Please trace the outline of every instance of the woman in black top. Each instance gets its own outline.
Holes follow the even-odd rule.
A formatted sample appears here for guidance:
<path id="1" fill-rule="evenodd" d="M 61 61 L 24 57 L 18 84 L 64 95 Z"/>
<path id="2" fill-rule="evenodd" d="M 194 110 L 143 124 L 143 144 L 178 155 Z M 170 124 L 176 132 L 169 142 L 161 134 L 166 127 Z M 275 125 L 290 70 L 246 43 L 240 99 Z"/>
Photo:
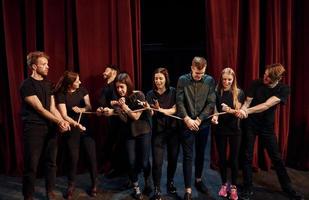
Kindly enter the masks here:
<path id="1" fill-rule="evenodd" d="M 147 101 L 151 107 L 157 108 L 158 112 L 152 112 L 152 133 L 153 131 L 152 139 L 153 173 L 154 191 L 154 195 L 153 199 L 158 200 L 162 199 L 161 196 L 160 186 L 162 171 L 162 167 L 164 155 L 165 146 L 167 146 L 167 157 L 168 161 L 167 174 L 167 191 L 172 194 L 176 194 L 176 189 L 174 185 L 173 180 L 177 165 L 177 161 L 179 150 L 179 139 L 177 127 L 177 120 L 167 116 L 167 115 L 171 115 L 176 113 L 176 90 L 174 87 L 170 87 L 169 84 L 170 84 L 168 70 L 165 68 L 158 68 L 154 71 L 152 79 L 153 85 L 153 89 L 148 92 L 146 96 Z"/>
<path id="2" fill-rule="evenodd" d="M 219 192 L 219 196 L 227 197 L 228 193 L 230 194 L 230 199 L 234 200 L 238 199 L 236 184 L 237 184 L 238 168 L 238 158 L 241 140 L 240 120 L 235 116 L 236 110 L 240 109 L 244 100 L 244 94 L 242 90 L 237 87 L 236 76 L 234 72 L 231 68 L 225 68 L 221 73 L 220 80 L 218 83 L 216 90 L 216 107 L 215 112 L 220 112 L 225 111 L 229 113 L 220 116 L 216 115 L 212 117 L 212 123 L 217 124 L 216 137 L 215 135 L 218 150 L 219 154 L 220 166 L 220 171 L 221 175 L 222 185 Z M 231 179 L 231 185 L 228 184 L 227 179 L 227 144 L 229 143 L 230 149 Z"/>
<path id="3" fill-rule="evenodd" d="M 115 114 L 121 119 L 122 123 L 119 125 L 120 133 L 125 134 L 126 140 L 126 148 L 129 165 L 129 176 L 130 180 L 133 184 L 134 191 L 133 196 L 137 199 L 143 199 L 139 186 L 138 179 L 138 175 L 142 169 L 144 173 L 145 180 L 148 180 L 150 176 L 150 170 L 149 159 L 151 140 L 151 136 L 150 113 L 147 111 L 133 111 L 142 108 L 141 102 L 145 102 L 145 98 L 144 94 L 140 91 L 134 91 L 134 87 L 130 77 L 127 73 L 120 73 L 115 80 L 116 93 L 116 97 L 111 102 L 112 109 L 108 108 L 104 108 L 105 115 L 109 116 Z M 147 186 L 148 182 L 145 182 L 145 187 Z"/>
<path id="4" fill-rule="evenodd" d="M 86 153 L 90 166 L 90 172 L 92 183 L 90 194 L 92 196 L 96 196 L 97 192 L 96 186 L 97 168 L 96 158 L 95 143 L 93 139 L 85 132 L 86 128 L 82 124 L 86 123 L 84 116 L 80 121 L 80 113 L 85 112 L 91 110 L 90 98 L 86 89 L 80 86 L 81 82 L 78 74 L 74 72 L 66 71 L 59 81 L 55 88 L 56 94 L 56 100 L 58 108 L 63 118 L 69 122 L 71 126 L 71 130 L 64 135 L 65 140 L 68 150 L 69 158 L 68 187 L 67 192 L 65 196 L 68 200 L 73 198 L 73 193 L 75 188 L 74 184 L 76 176 L 76 173 L 79 156 L 79 149 L 81 144 Z"/>

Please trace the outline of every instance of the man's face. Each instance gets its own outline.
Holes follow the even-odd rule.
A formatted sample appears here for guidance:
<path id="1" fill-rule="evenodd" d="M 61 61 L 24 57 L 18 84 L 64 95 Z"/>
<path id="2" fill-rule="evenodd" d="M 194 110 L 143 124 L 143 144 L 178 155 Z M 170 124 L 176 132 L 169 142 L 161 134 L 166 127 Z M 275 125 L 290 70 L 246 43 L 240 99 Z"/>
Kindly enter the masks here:
<path id="1" fill-rule="evenodd" d="M 270 85 L 274 83 L 274 81 L 269 77 L 269 73 L 268 69 L 266 69 L 263 77 L 263 82 L 264 84 L 269 86 Z"/>
<path id="2" fill-rule="evenodd" d="M 108 79 L 112 76 L 113 70 L 111 68 L 107 67 L 103 73 L 103 77 L 104 79 Z"/>
<path id="3" fill-rule="evenodd" d="M 33 65 L 35 65 L 34 71 L 35 70 L 37 73 L 38 74 L 42 76 L 45 77 L 48 75 L 49 66 L 48 65 L 48 60 L 44 57 L 40 57 L 37 59 L 37 63 Z"/>
<path id="4" fill-rule="evenodd" d="M 205 75 L 206 67 L 204 67 L 204 68 L 200 70 L 196 67 L 195 66 L 191 66 L 192 78 L 196 81 L 197 81 L 201 80 L 204 75 Z"/>

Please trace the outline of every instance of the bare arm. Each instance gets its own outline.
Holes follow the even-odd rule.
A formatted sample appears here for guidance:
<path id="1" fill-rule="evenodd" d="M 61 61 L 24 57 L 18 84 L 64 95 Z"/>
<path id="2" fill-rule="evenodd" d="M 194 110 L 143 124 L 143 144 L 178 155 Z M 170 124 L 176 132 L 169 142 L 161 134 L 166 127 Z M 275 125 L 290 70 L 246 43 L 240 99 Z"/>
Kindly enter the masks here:
<path id="1" fill-rule="evenodd" d="M 248 108 L 247 110 L 247 114 L 260 113 L 280 103 L 281 100 L 277 97 L 275 96 L 271 96 L 273 97 L 268 98 L 265 102 L 257 105 L 253 107 Z"/>
<path id="2" fill-rule="evenodd" d="M 57 111 L 54 110 L 55 105 L 54 102 L 53 97 L 51 101 L 51 106 L 52 110 L 50 111 L 44 108 L 42 104 L 36 95 L 31 95 L 33 96 L 29 96 L 25 97 L 25 102 L 29 104 L 31 106 L 41 115 L 45 118 L 57 124 L 58 124 L 63 120 L 62 117 L 57 116 Z M 55 115 L 51 112 L 55 112 L 56 115 Z M 53 107 L 52 105 L 53 103 Z M 58 113 L 59 115 L 59 112 Z"/>

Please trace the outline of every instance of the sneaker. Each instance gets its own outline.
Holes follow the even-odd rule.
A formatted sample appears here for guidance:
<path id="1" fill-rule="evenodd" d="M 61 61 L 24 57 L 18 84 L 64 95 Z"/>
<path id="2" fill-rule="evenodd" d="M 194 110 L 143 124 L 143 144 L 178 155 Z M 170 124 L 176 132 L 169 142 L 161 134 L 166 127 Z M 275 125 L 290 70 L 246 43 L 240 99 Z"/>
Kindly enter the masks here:
<path id="1" fill-rule="evenodd" d="M 237 187 L 234 185 L 233 184 L 230 188 L 230 194 L 229 199 L 234 200 L 238 200 Z"/>
<path id="2" fill-rule="evenodd" d="M 192 200 L 192 194 L 187 192 L 184 194 L 184 200 Z"/>
<path id="3" fill-rule="evenodd" d="M 177 188 L 175 186 L 173 181 L 169 181 L 167 184 L 167 192 L 171 194 L 176 194 L 177 190 Z"/>
<path id="4" fill-rule="evenodd" d="M 143 196 L 140 190 L 139 186 L 134 186 L 133 191 L 134 189 L 133 194 L 132 196 L 136 199 L 139 200 L 143 200 Z"/>
<path id="5" fill-rule="evenodd" d="M 300 194 L 295 191 L 296 190 L 290 189 L 288 190 L 284 190 L 284 191 L 288 196 L 290 200 L 304 200 L 304 197 Z"/>
<path id="6" fill-rule="evenodd" d="M 228 184 L 226 183 L 222 185 L 221 186 L 220 190 L 218 194 L 218 195 L 222 197 L 227 197 L 228 188 Z"/>
<path id="7" fill-rule="evenodd" d="M 154 190 L 154 197 L 153 195 L 152 200 L 162 200 L 161 193 L 161 191 L 159 187 L 155 187 Z"/>
<path id="8" fill-rule="evenodd" d="M 205 185 L 202 181 L 195 181 L 195 188 L 200 192 L 206 194 L 208 191 L 207 187 Z"/>

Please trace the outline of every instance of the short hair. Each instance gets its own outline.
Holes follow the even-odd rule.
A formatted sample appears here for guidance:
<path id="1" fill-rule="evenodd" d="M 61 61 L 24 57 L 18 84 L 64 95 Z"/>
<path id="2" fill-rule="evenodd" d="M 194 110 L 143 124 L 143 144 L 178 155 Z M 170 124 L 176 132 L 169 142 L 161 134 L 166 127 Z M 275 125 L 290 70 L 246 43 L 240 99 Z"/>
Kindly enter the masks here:
<path id="1" fill-rule="evenodd" d="M 274 63 L 276 64 L 267 65 L 266 68 L 267 71 L 268 69 L 268 74 L 269 78 L 273 81 L 279 81 L 282 77 L 286 70 L 285 69 L 282 64 L 278 63 Z"/>
<path id="2" fill-rule="evenodd" d="M 167 69 L 163 67 L 161 67 L 156 69 L 155 69 L 153 73 L 152 80 L 153 90 L 157 90 L 157 88 L 155 82 L 155 74 L 160 73 L 162 73 L 164 76 L 166 80 L 165 85 L 166 89 L 168 89 L 170 85 L 170 83 L 169 74 Z"/>
<path id="3" fill-rule="evenodd" d="M 31 64 L 37 64 L 37 62 L 38 58 L 43 57 L 47 59 L 48 61 L 49 57 L 45 52 L 37 51 L 33 51 L 35 52 L 30 52 L 27 56 L 27 66 L 30 67 L 33 65 Z"/>
<path id="4" fill-rule="evenodd" d="M 134 85 L 129 75 L 130 74 L 125 73 L 122 73 L 118 74 L 118 75 L 115 80 L 115 83 L 119 82 L 120 83 L 125 84 L 127 87 L 127 95 L 125 96 L 131 96 L 129 95 L 133 94 L 134 89 Z M 116 87 L 116 83 L 115 86 Z M 118 88 L 114 88 L 116 89 Z"/>
<path id="5" fill-rule="evenodd" d="M 205 58 L 196 56 L 196 57 L 193 58 L 192 62 L 192 66 L 196 67 L 198 70 L 202 70 L 202 69 L 207 67 L 207 62 Z"/>
<path id="6" fill-rule="evenodd" d="M 119 66 L 115 64 L 108 64 L 104 67 L 107 68 L 109 68 L 115 70 L 117 73 L 118 74 L 120 70 L 119 71 Z"/>

